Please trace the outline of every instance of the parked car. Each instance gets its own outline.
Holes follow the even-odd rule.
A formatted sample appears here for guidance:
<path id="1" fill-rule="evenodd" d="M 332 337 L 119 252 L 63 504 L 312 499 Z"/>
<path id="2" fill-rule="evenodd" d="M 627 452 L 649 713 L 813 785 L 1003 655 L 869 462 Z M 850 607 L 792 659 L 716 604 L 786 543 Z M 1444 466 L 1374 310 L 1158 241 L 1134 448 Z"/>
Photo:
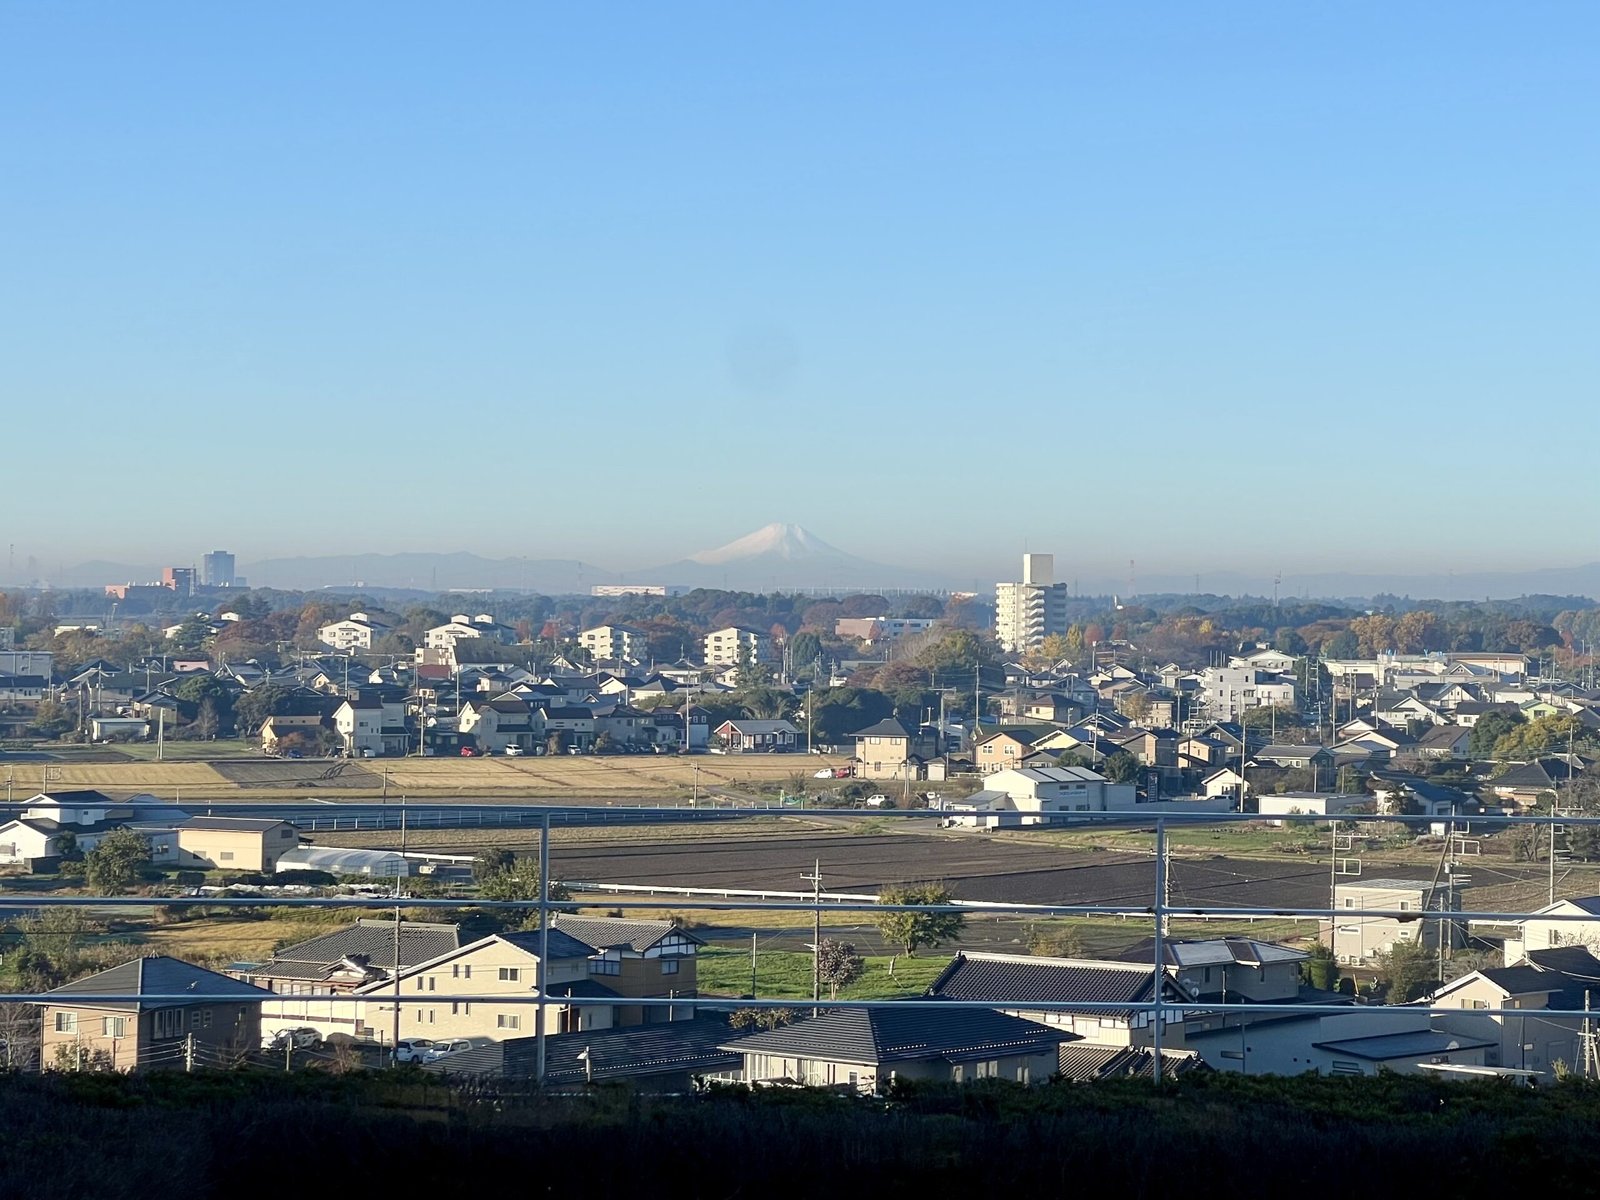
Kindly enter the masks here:
<path id="1" fill-rule="evenodd" d="M 865 801 L 865 806 L 873 808 L 877 808 L 889 806 L 891 802 L 888 796 L 880 793 L 867 797 Z"/>
<path id="2" fill-rule="evenodd" d="M 415 1038 L 398 1040 L 393 1056 L 396 1061 L 403 1063 L 420 1063 L 426 1060 L 436 1044 L 432 1039 Z"/>
<path id="3" fill-rule="evenodd" d="M 437 1042 L 426 1052 L 423 1061 L 435 1061 L 450 1055 L 473 1049 L 478 1043 L 470 1039 L 454 1039 L 446 1041 Z"/>
<path id="4" fill-rule="evenodd" d="M 291 1045 L 296 1049 L 310 1049 L 319 1046 L 322 1041 L 322 1036 L 316 1029 L 307 1027 L 281 1029 L 275 1032 L 266 1043 L 268 1049 L 284 1049 L 286 1045 Z"/>
<path id="5" fill-rule="evenodd" d="M 460 756 L 467 757 L 472 757 L 477 756 L 478 752 L 474 747 L 464 745 L 460 749 Z"/>
<path id="6" fill-rule="evenodd" d="M 515 744 L 511 744 L 506 747 L 504 753 L 508 756 L 522 756 L 525 752 L 521 746 Z"/>
<path id="7" fill-rule="evenodd" d="M 813 778 L 824 779 L 830 779 L 835 777 L 833 768 L 824 768 L 813 773 Z"/>

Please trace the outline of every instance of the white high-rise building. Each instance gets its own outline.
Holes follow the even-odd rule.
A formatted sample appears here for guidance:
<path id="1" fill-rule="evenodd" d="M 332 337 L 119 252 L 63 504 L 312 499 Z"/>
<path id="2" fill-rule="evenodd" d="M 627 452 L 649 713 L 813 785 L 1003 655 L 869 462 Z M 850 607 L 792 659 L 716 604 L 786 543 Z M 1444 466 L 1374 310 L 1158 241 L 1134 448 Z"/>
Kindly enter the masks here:
<path id="1" fill-rule="evenodd" d="M 1049 635 L 1066 633 L 1068 626 L 1067 608 L 1068 596 L 1066 584 L 1054 582 L 1053 554 L 1024 554 L 1022 581 L 998 583 L 996 589 L 996 625 L 997 637 L 1004 651 L 1024 653 L 1036 649 Z"/>

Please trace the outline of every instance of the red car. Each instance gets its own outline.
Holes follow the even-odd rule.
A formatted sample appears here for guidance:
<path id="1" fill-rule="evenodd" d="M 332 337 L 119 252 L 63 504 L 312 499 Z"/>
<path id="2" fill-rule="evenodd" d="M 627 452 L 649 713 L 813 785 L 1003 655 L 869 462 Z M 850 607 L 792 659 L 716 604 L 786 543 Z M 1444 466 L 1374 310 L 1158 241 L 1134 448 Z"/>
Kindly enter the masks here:
<path id="1" fill-rule="evenodd" d="M 477 751 L 472 746 L 462 746 L 460 749 L 460 756 L 467 757 L 473 757 L 477 755 Z"/>

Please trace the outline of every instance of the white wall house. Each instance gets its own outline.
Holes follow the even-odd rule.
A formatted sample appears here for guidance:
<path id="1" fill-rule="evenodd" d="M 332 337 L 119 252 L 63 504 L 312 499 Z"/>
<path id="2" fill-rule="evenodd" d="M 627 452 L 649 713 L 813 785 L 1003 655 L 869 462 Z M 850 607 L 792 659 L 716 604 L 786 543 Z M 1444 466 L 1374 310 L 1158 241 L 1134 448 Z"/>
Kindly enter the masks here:
<path id="1" fill-rule="evenodd" d="M 390 626 L 369 617 L 368 613 L 358 612 L 344 620 L 330 623 L 319 628 L 317 636 L 319 641 L 342 653 L 371 650 L 374 643 L 390 632 Z"/>
<path id="2" fill-rule="evenodd" d="M 1131 810 L 1136 804 L 1136 787 L 1131 783 L 1115 784 L 1091 769 L 1080 767 L 1007 768 L 985 776 L 983 790 L 972 797 L 950 818 L 955 824 L 983 828 L 1047 824 L 1075 813 Z"/>
<path id="3" fill-rule="evenodd" d="M 498 623 L 492 616 L 485 614 L 474 616 L 455 614 L 447 624 L 431 628 L 424 634 L 424 648 L 437 650 L 453 648 L 458 641 L 469 639 L 485 639 L 502 644 L 510 644 L 516 640 L 515 630 L 511 627 Z"/>

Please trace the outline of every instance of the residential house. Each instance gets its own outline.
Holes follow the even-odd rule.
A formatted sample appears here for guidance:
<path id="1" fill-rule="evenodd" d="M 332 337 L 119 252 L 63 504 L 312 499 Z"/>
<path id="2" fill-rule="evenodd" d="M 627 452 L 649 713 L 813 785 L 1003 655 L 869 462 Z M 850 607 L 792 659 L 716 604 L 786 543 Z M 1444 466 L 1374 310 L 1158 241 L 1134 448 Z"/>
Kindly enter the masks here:
<path id="1" fill-rule="evenodd" d="M 1494 1046 L 1488 1038 L 1463 1036 L 1433 1026 L 1425 1009 L 1391 1006 L 1319 1013 L 1287 1014 L 1269 1019 L 1230 1023 L 1188 1033 L 1187 1043 L 1212 1069 L 1252 1075 L 1376 1075 L 1382 1072 L 1412 1074 L 1445 1068 L 1483 1068 Z"/>
<path id="2" fill-rule="evenodd" d="M 1461 1038 L 1490 1042 L 1486 1065 L 1531 1072 L 1548 1079 L 1556 1078 L 1560 1063 L 1581 1075 L 1584 1061 L 1583 1034 L 1592 1019 L 1583 1015 L 1600 1007 L 1600 963 L 1587 947 L 1573 945 L 1529 951 L 1517 965 L 1481 969 L 1437 988 L 1428 1003 L 1436 1008 L 1435 1023 Z M 1517 1010 L 1514 1014 L 1486 1012 L 1496 1009 Z"/>
<path id="3" fill-rule="evenodd" d="M 1375 811 L 1374 798 L 1364 793 L 1346 793 L 1291 791 L 1283 793 L 1261 793 L 1257 799 L 1257 813 L 1264 818 L 1279 818 L 1297 815 L 1312 815 L 1322 817 L 1337 817 L 1353 811 Z M 1317 822 L 1290 822 L 1279 819 L 1271 822 L 1276 826 L 1292 825 L 1298 829 L 1311 829 Z"/>
<path id="4" fill-rule="evenodd" d="M 889 717 L 852 735 L 855 742 L 855 769 L 858 777 L 868 779 L 898 780 L 919 778 L 923 764 L 938 753 L 937 736 L 920 731 L 914 733 L 895 717 Z"/>
<path id="5" fill-rule="evenodd" d="M 680 1000 L 697 998 L 697 952 L 705 942 L 672 921 L 637 920 L 562 913 L 555 916 L 554 926 L 594 948 L 599 965 L 590 972 L 607 983 L 624 1001 L 616 1006 L 615 1023 L 623 1026 L 684 1019 L 695 1012 L 692 1005 L 674 1007 L 629 1005 L 626 999 Z"/>
<path id="6" fill-rule="evenodd" d="M 218 869 L 273 873 L 281 856 L 299 846 L 299 830 L 292 824 L 282 820 L 200 816 L 190 818 L 177 825 L 176 832 L 180 865 L 202 869 Z"/>
<path id="7" fill-rule="evenodd" d="M 324 1038 L 344 1036 L 359 1040 L 377 1040 L 379 1032 L 366 1024 L 364 1003 L 351 999 L 304 999 L 314 993 L 349 998 L 358 988 L 393 978 L 397 965 L 403 970 L 460 948 L 458 925 L 393 920 L 362 918 L 353 924 L 277 951 L 262 963 L 233 963 L 227 974 L 272 992 L 275 998 L 262 1002 L 262 1027 L 272 1033 L 282 1028 L 311 1027 Z"/>
<path id="8" fill-rule="evenodd" d="M 1341 881 L 1334 884 L 1334 908 L 1342 910 L 1376 910 L 1396 915 L 1342 915 L 1332 919 L 1331 926 L 1320 923 L 1319 938 L 1333 949 L 1337 962 L 1349 964 L 1367 964 L 1399 942 L 1412 943 L 1437 951 L 1442 941 L 1452 949 L 1465 944 L 1462 922 L 1446 919 L 1423 919 L 1421 913 L 1450 913 L 1461 909 L 1460 890 L 1448 876 L 1437 885 L 1430 880 L 1377 877 Z"/>
<path id="9" fill-rule="evenodd" d="M 153 956 L 133 960 L 53 989 L 42 1004 L 42 1062 L 46 1068 L 81 1069 L 101 1062 L 115 1070 L 174 1069 L 233 1065 L 260 1045 L 261 1005 L 271 994 L 265 990 L 167 956 Z M 122 1001 L 103 998 L 113 995 L 133 997 Z"/>
<path id="10" fill-rule="evenodd" d="M 662 708 L 656 709 L 649 714 L 649 719 L 655 727 L 654 742 L 664 748 L 693 752 L 706 750 L 710 743 L 709 719 L 705 709 L 686 703 L 677 710 Z"/>
<path id="11" fill-rule="evenodd" d="M 1050 766 L 1009 769 L 992 773 L 984 778 L 984 789 L 951 810 L 954 822 L 983 829 L 1053 823 L 1073 813 L 1132 810 L 1138 801 L 1134 784 L 1112 784 L 1102 775 L 1088 768 Z"/>
<path id="12" fill-rule="evenodd" d="M 463 614 L 454 614 L 448 623 L 428 629 L 424 635 L 424 648 L 435 650 L 453 650 L 461 640 L 483 640 L 496 644 L 513 644 L 517 639 L 515 628 L 496 622 L 492 616 L 485 614 L 470 616 Z"/>
<path id="13" fill-rule="evenodd" d="M 54 868 L 69 848 L 80 853 L 93 849 L 106 834 L 118 828 L 129 827 L 148 838 L 153 862 L 164 864 L 178 862 L 176 826 L 190 815 L 150 795 L 138 795 L 127 801 L 115 801 L 97 790 L 80 789 L 35 795 L 26 802 L 16 817 L 0 826 L 0 865 L 20 865 L 31 871 Z"/>
<path id="14" fill-rule="evenodd" d="M 1600 956 L 1600 895 L 1564 899 L 1540 908 L 1520 922 L 1518 935 L 1506 939 L 1504 947 L 1506 965 L 1513 965 L 1530 952 L 1568 946 L 1582 946 Z"/>
<path id="15" fill-rule="evenodd" d="M 1226 937 L 1202 939 L 1165 939 L 1161 948 L 1169 976 L 1189 995 L 1198 1000 L 1225 1003 L 1291 1003 L 1304 998 L 1305 989 L 1301 981 L 1300 966 L 1311 957 L 1304 951 L 1247 937 Z M 1118 961 L 1142 965 L 1154 962 L 1154 938 L 1145 938 L 1116 956 Z M 1190 1014 L 1187 1028 L 1207 1027 L 1205 1014 Z"/>
<path id="16" fill-rule="evenodd" d="M 352 757 L 371 757 L 406 753 L 410 739 L 406 723 L 403 699 L 389 697 L 365 689 L 349 693 L 332 715 L 334 729 L 342 740 L 345 754 Z"/>
<path id="17" fill-rule="evenodd" d="M 353 654 L 359 651 L 371 651 L 374 643 L 392 631 L 392 627 L 364 612 L 356 612 L 346 619 L 321 626 L 317 633 L 318 641 L 341 653 Z"/>
<path id="18" fill-rule="evenodd" d="M 542 1006 L 547 1034 L 689 1019 L 695 1015 L 697 950 L 702 940 L 671 923 L 560 915 L 550 924 L 546 984 L 550 996 L 563 1002 Z M 506 1038 L 536 1031 L 540 1006 L 525 1002 L 537 993 L 539 957 L 545 934 L 533 930 L 494 935 L 404 970 L 399 975 L 400 1037 L 421 1036 L 437 1039 L 475 1037 Z M 365 1001 L 364 1023 L 379 1030 L 393 1025 L 395 980 L 361 986 L 354 994 Z M 504 996 L 505 1000 L 459 1000 L 459 996 Z M 639 1004 L 639 1000 L 661 1000 L 664 1004 Z"/>
<path id="19" fill-rule="evenodd" d="M 1258 764 L 1309 772 L 1328 771 L 1333 758 L 1327 749 L 1319 745 L 1278 745 L 1265 745 L 1252 756 Z"/>
<path id="20" fill-rule="evenodd" d="M 1261 647 L 1248 654 L 1230 657 L 1230 666 L 1259 669 L 1275 675 L 1291 674 L 1301 661 L 1301 656 L 1292 655 L 1270 647 Z"/>
<path id="21" fill-rule="evenodd" d="M 713 734 L 728 753 L 791 751 L 799 748 L 800 733 L 788 720 L 729 719 L 718 726 Z"/>
<path id="22" fill-rule="evenodd" d="M 1488 788 L 1499 799 L 1520 809 L 1531 809 L 1547 802 L 1564 788 L 1578 772 L 1575 768 L 1562 758 L 1552 756 L 1517 765 L 1489 781 Z"/>
<path id="23" fill-rule="evenodd" d="M 1218 768 L 1203 777 L 1201 784 L 1201 794 L 1207 799 L 1231 798 L 1236 801 L 1242 795 L 1249 795 L 1253 790 L 1237 765 L 1226 765 Z"/>
<path id="24" fill-rule="evenodd" d="M 1152 962 L 1142 965 L 1109 961 L 995 953 L 966 952 L 958 953 L 924 993 L 931 999 L 997 1003 L 1006 1013 L 1067 1031 L 1076 1039 L 1107 1046 L 1149 1046 L 1154 1040 L 1153 1003 L 1158 978 Z M 1160 980 L 1163 1000 L 1174 1006 L 1163 1011 L 1162 1039 L 1165 1046 L 1182 1047 L 1191 994 L 1168 973 Z"/>
<path id="25" fill-rule="evenodd" d="M 1015 767 L 1032 752 L 1036 743 L 1056 732 L 1052 727 L 1005 727 L 992 733 L 978 737 L 974 744 L 974 758 L 979 774 L 985 775 Z"/>
<path id="26" fill-rule="evenodd" d="M 1201 674 L 1202 701 L 1213 718 L 1233 721 L 1252 708 L 1278 706 L 1292 707 L 1296 704 L 1297 686 L 1293 678 L 1282 676 L 1253 667 L 1231 667 L 1208 667 Z"/>
<path id="27" fill-rule="evenodd" d="M 907 1003 L 885 1008 L 830 1009 L 815 1017 L 726 1042 L 724 1048 L 743 1056 L 743 1078 L 750 1083 L 788 1083 L 839 1088 L 864 1094 L 880 1092 L 897 1079 L 954 1082 L 995 1078 L 1026 1084 L 1047 1082 L 1057 1071 L 1057 1046 L 1072 1039 L 1071 1033 L 993 1010 L 949 1007 L 935 1003 Z"/>
<path id="28" fill-rule="evenodd" d="M 457 719 L 457 732 L 472 737 L 473 743 L 480 752 L 503 754 L 511 745 L 525 753 L 540 753 L 545 749 L 547 736 L 547 720 L 545 710 L 531 707 L 526 700 L 508 692 L 492 699 L 471 698 L 463 700 Z"/>
<path id="29" fill-rule="evenodd" d="M 547 741 L 553 753 L 568 750 L 585 753 L 592 748 L 597 736 L 595 714 L 592 708 L 572 705 L 554 705 L 543 709 Z"/>
<path id="30" fill-rule="evenodd" d="M 629 748 L 637 750 L 656 745 L 658 727 L 651 713 L 619 703 L 608 707 L 604 706 L 595 708 L 595 725 L 596 739 L 605 738 L 606 744 L 614 748 Z"/>
<path id="31" fill-rule="evenodd" d="M 1464 762 L 1470 758 L 1470 728 L 1460 724 L 1440 724 L 1427 729 L 1409 749 L 1411 755 L 1420 761 L 1447 761 Z"/>

